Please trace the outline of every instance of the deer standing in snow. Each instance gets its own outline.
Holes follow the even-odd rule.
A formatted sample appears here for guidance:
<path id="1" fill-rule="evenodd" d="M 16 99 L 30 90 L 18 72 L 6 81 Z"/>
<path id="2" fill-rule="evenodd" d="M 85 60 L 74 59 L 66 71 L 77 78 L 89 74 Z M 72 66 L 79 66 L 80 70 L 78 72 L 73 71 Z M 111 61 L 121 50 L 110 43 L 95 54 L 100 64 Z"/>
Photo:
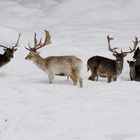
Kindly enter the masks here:
<path id="1" fill-rule="evenodd" d="M 131 81 L 136 79 L 136 75 L 135 64 L 136 62 L 135 61 L 131 61 L 127 60 L 127 62 L 129 65 L 130 70 L 129 73 Z"/>
<path id="2" fill-rule="evenodd" d="M 24 58 L 27 60 L 30 60 L 34 62 L 34 64 L 46 73 L 47 73 L 49 81 L 49 83 L 52 83 L 55 75 L 66 76 L 70 77 L 75 85 L 77 84 L 77 80 L 79 83 L 81 88 L 83 86 L 82 77 L 81 79 L 80 73 L 82 65 L 82 61 L 78 58 L 75 56 L 52 56 L 44 58 L 42 58 L 39 54 L 38 50 L 43 47 L 50 44 L 51 43 L 50 38 L 51 38 L 49 32 L 45 30 L 45 39 L 43 43 L 41 38 L 39 42 L 37 41 L 36 32 L 34 35 L 34 46 L 35 47 L 31 48 L 29 43 L 29 48 L 25 48 L 30 51 L 28 55 Z"/>
<path id="3" fill-rule="evenodd" d="M 111 51 L 116 58 L 116 60 L 113 60 L 105 57 L 99 56 L 94 56 L 88 59 L 87 64 L 88 71 L 90 68 L 91 74 L 91 76 L 87 79 L 94 81 L 96 77 L 100 76 L 103 77 L 107 77 L 108 81 L 108 83 L 112 81 L 116 81 L 119 74 L 120 75 L 122 73 L 124 58 L 128 53 L 130 53 L 134 52 L 139 42 L 137 37 L 136 37 L 134 42 L 133 40 L 134 45 L 133 49 L 131 48 L 130 47 L 130 51 L 124 52 L 121 50 L 121 53 L 119 53 L 115 50 L 118 48 L 111 48 L 110 41 L 114 39 L 108 35 L 107 38 L 108 43 L 108 47 L 109 51 Z"/>
<path id="4" fill-rule="evenodd" d="M 8 47 L 3 45 L 0 45 L 0 47 L 4 48 L 3 51 L 4 49 L 4 53 L 2 54 L 0 54 L 0 67 L 4 66 L 5 65 L 10 62 L 10 61 L 13 57 L 14 56 L 14 52 L 18 49 L 15 47 L 18 47 L 19 39 L 20 39 L 20 35 L 19 33 L 18 39 L 15 45 L 13 46 Z"/>
<path id="5" fill-rule="evenodd" d="M 139 81 L 140 81 L 140 51 L 139 46 L 134 53 L 133 57 L 135 61 L 135 78 L 132 80 Z M 140 42 L 140 41 L 139 40 L 139 42 Z"/>

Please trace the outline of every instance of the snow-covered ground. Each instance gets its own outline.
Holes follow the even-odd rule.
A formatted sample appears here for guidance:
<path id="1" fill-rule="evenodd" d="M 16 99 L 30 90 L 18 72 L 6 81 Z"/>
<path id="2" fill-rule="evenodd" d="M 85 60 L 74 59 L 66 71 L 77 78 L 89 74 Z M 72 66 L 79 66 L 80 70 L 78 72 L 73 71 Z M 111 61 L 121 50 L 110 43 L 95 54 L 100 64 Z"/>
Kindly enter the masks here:
<path id="1" fill-rule="evenodd" d="M 135 36 L 140 37 L 140 19 L 139 0 L 65 0 L 0 0 L 0 44 L 7 45 L 12 45 L 16 42 L 19 32 L 21 32 L 20 46 L 11 62 L 0 69 L 0 140 L 86 140 L 140 140 L 140 101 L 139 82 L 130 81 L 129 74 L 129 68 L 126 60 L 132 60 L 133 54 L 129 54 L 125 59 L 123 71 L 116 82 L 108 84 L 106 78 L 101 78 L 95 82 L 87 80 L 91 72 L 87 72 L 86 62 L 90 57 L 98 54 L 110 58 L 114 58 L 108 50 L 106 36 L 109 34 L 115 38 L 113 45 L 123 49 L 125 51 L 129 49 Z M 31 62 L 24 59 L 28 52 L 25 48 L 29 41 L 33 46 L 33 33 L 37 32 L 38 38 L 43 37 L 45 28 L 50 32 L 52 40 L 52 44 L 47 47 L 40 50 L 42 57 L 54 55 L 75 55 L 83 60 L 83 65 L 81 74 L 84 82 L 84 87 L 73 86 L 71 81 L 64 77 L 56 76 L 53 84 L 48 84 L 48 78 L 46 74 L 40 70 Z M 4 53 L 2 47 L 0 53 Z"/>

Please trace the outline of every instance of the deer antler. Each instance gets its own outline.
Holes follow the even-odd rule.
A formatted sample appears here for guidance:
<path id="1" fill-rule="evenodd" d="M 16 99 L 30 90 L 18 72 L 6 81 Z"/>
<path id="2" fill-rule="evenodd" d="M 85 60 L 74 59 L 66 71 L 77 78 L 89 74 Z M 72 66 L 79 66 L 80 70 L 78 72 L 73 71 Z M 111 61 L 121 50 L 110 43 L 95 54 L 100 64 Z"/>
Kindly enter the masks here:
<path id="1" fill-rule="evenodd" d="M 51 43 L 50 38 L 51 40 L 51 37 L 48 31 L 45 30 L 45 39 L 43 44 L 42 41 L 42 37 L 39 42 L 38 44 L 37 42 L 36 35 L 35 38 L 35 43 L 36 47 L 35 45 L 36 50 L 41 48 Z"/>
<path id="2" fill-rule="evenodd" d="M 110 51 L 114 53 L 118 53 L 116 51 L 116 49 L 119 49 L 117 47 L 113 48 L 111 48 L 110 41 L 115 39 L 113 38 L 108 35 L 107 37 L 108 45 L 109 49 L 108 47 L 109 51 Z"/>
<path id="3" fill-rule="evenodd" d="M 21 34 L 20 32 L 18 38 L 18 39 L 15 45 L 11 47 L 14 48 L 18 46 L 18 45 Z M 3 45 L 0 45 L 0 47 L 6 48 L 6 49 L 10 47 L 8 47 Z"/>
<path id="4" fill-rule="evenodd" d="M 136 48 L 140 41 L 140 39 L 139 41 L 137 37 L 135 37 L 135 41 L 132 41 L 134 44 L 133 48 L 129 47 L 130 51 L 124 52 L 121 50 L 121 53 L 126 54 L 134 52 Z"/>
<path id="5" fill-rule="evenodd" d="M 34 35 L 34 46 L 32 49 L 29 43 L 28 44 L 29 48 L 24 47 L 28 50 L 30 51 L 32 51 L 30 50 L 35 51 L 45 46 L 50 44 L 51 43 L 50 39 L 51 41 L 51 37 L 48 31 L 45 30 L 45 39 L 43 44 L 42 41 L 42 37 L 39 42 L 38 44 L 37 37 L 36 38 L 37 34 L 35 32 Z"/>
<path id="6" fill-rule="evenodd" d="M 0 45 L 0 47 L 6 48 L 7 49 L 9 47 L 3 46 L 5 45 Z"/>
<path id="7" fill-rule="evenodd" d="M 34 46 L 32 49 L 29 43 L 28 44 L 29 48 L 24 47 L 28 50 L 32 50 L 35 51 L 51 43 L 50 38 L 51 40 L 51 37 L 48 31 L 45 30 L 45 39 L 43 44 L 42 41 L 42 37 L 38 43 L 36 35 L 37 36 L 36 32 L 35 34 L 34 32 Z"/>
<path id="8" fill-rule="evenodd" d="M 120 51 L 125 54 L 126 54 L 134 52 L 137 46 L 140 41 L 140 39 L 139 41 L 137 37 L 136 36 L 134 41 L 132 41 L 134 45 L 133 48 L 129 47 L 130 51 L 124 52 Z"/>
<path id="9" fill-rule="evenodd" d="M 38 47 L 37 46 L 37 37 L 36 39 L 37 34 L 35 32 L 34 34 L 34 48 Z M 28 45 L 30 46 L 29 43 Z"/>
<path id="10" fill-rule="evenodd" d="M 12 48 L 18 47 L 19 40 L 21 35 L 21 33 L 19 33 L 17 41 L 15 45 L 11 47 L 14 47 Z"/>

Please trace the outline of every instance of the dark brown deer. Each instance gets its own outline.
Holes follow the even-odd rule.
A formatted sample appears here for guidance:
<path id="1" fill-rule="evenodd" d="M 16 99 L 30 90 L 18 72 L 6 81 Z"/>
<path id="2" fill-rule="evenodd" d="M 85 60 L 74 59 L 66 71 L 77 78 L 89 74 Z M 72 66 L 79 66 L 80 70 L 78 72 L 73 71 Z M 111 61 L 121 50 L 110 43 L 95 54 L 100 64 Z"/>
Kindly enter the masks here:
<path id="1" fill-rule="evenodd" d="M 131 81 L 135 80 L 136 78 L 135 64 L 136 62 L 135 61 L 131 61 L 127 60 L 127 61 L 129 65 L 130 70 L 129 73 Z"/>
<path id="2" fill-rule="evenodd" d="M 70 77 L 75 85 L 77 84 L 77 82 L 78 80 L 81 88 L 83 86 L 82 79 L 80 75 L 80 73 L 82 65 L 82 61 L 78 58 L 75 56 L 51 56 L 46 58 L 42 58 L 37 51 L 39 49 L 45 46 L 50 44 L 51 43 L 50 38 L 51 38 L 49 32 L 47 31 L 45 31 L 45 35 L 46 34 L 44 43 L 42 43 L 42 39 L 38 42 L 36 37 L 36 33 L 35 32 L 34 39 L 34 46 L 32 49 L 29 44 L 29 48 L 25 48 L 30 51 L 28 55 L 24 58 L 27 60 L 30 60 L 34 62 L 35 66 L 36 65 L 48 75 L 49 83 L 52 83 L 55 75 L 66 76 Z"/>
<path id="3" fill-rule="evenodd" d="M 4 48 L 3 51 L 4 49 L 4 53 L 2 54 L 0 54 L 0 67 L 4 66 L 5 65 L 10 62 L 11 58 L 12 59 L 14 55 L 14 53 L 17 49 L 20 37 L 20 35 L 19 33 L 18 39 L 15 45 L 13 46 L 8 47 L 3 45 L 0 45 L 0 47 Z"/>
<path id="4" fill-rule="evenodd" d="M 133 57 L 135 61 L 135 79 L 133 80 L 137 81 L 140 81 L 140 51 L 139 46 L 134 53 Z M 139 42 L 140 42 L 140 41 L 139 40 Z"/>
<path id="5" fill-rule="evenodd" d="M 88 71 L 90 68 L 91 74 L 91 76 L 87 79 L 94 81 L 96 77 L 100 76 L 103 77 L 107 77 L 108 81 L 108 83 L 112 81 L 116 81 L 119 74 L 120 75 L 122 73 L 124 57 L 129 53 L 130 53 L 134 52 L 139 42 L 137 37 L 136 39 L 135 37 L 135 41 L 133 41 L 134 45 L 133 49 L 130 48 L 130 51 L 126 52 L 123 52 L 121 49 L 121 53 L 119 53 L 115 50 L 119 48 L 111 48 L 110 41 L 114 39 L 108 35 L 107 38 L 108 43 L 109 51 L 111 51 L 116 58 L 116 60 L 113 60 L 105 57 L 99 56 L 94 56 L 88 59 L 87 64 Z"/>

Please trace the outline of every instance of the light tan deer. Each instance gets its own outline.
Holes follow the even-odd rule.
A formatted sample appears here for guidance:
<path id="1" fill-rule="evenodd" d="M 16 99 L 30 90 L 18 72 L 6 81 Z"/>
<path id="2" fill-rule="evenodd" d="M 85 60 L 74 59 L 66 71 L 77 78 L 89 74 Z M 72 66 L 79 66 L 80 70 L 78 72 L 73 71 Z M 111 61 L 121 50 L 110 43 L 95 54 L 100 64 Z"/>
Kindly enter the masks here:
<path id="1" fill-rule="evenodd" d="M 100 76 L 103 77 L 107 77 L 108 79 L 108 83 L 112 81 L 116 81 L 119 74 L 120 75 L 122 73 L 124 58 L 128 53 L 130 53 L 134 52 L 139 42 L 137 37 L 135 37 L 135 41 L 133 41 L 134 45 L 133 48 L 134 49 L 130 48 L 130 51 L 124 52 L 121 50 L 121 53 L 119 53 L 115 50 L 119 48 L 111 48 L 110 41 L 114 39 L 113 38 L 108 36 L 107 35 L 108 46 L 109 51 L 111 51 L 116 58 L 116 60 L 113 60 L 105 57 L 99 56 L 94 56 L 88 59 L 87 64 L 87 68 L 91 70 L 91 76 L 87 79 L 94 81 L 96 77 Z"/>
<path id="2" fill-rule="evenodd" d="M 24 58 L 27 60 L 29 60 L 33 61 L 36 66 L 37 66 L 46 73 L 47 73 L 49 81 L 49 83 L 52 83 L 55 75 L 66 76 L 71 78 L 75 86 L 76 85 L 78 80 L 81 88 L 83 85 L 82 79 L 80 75 L 81 70 L 82 66 L 82 62 L 81 59 L 80 59 L 75 56 L 51 56 L 46 58 L 42 58 L 37 51 L 39 49 L 45 46 L 50 44 L 51 43 L 50 38 L 51 38 L 49 32 L 45 30 L 45 40 L 43 44 L 41 38 L 39 42 L 37 41 L 36 32 L 34 35 L 34 46 L 35 47 L 31 48 L 29 43 L 29 48 L 25 48 L 30 51 L 28 55 Z"/>

